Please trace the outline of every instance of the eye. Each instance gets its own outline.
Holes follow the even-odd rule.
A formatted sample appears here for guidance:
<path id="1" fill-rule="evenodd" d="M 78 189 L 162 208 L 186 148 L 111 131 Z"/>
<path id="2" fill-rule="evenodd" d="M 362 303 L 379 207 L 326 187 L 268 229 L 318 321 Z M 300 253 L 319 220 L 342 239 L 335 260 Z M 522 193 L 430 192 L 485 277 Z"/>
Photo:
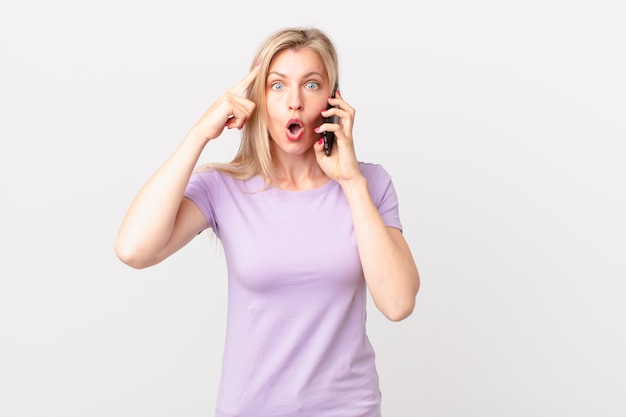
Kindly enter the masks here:
<path id="1" fill-rule="evenodd" d="M 319 88 L 319 83 L 315 82 L 307 82 L 306 84 L 306 88 L 309 90 L 315 90 Z"/>
<path id="2" fill-rule="evenodd" d="M 282 90 L 284 87 L 284 85 L 283 84 L 279 82 L 276 82 L 271 85 L 271 86 L 273 90 L 278 91 Z"/>

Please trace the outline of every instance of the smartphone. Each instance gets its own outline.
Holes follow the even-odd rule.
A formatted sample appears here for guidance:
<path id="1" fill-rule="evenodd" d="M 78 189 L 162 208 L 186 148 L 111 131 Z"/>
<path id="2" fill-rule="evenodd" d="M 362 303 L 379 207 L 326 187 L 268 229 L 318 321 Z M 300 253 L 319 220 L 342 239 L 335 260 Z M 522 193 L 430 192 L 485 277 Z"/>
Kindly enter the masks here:
<path id="1" fill-rule="evenodd" d="M 323 132 L 322 137 L 323 135 L 323 141 L 324 151 L 326 156 L 330 156 L 335 140 L 335 136 L 334 132 Z M 325 123 L 329 123 L 338 124 L 338 116 L 332 116 L 324 119 Z M 331 95 L 332 99 L 336 97 L 336 93 L 338 89 L 338 85 L 335 85 Z M 331 106 L 329 103 L 327 109 L 337 106 Z"/>

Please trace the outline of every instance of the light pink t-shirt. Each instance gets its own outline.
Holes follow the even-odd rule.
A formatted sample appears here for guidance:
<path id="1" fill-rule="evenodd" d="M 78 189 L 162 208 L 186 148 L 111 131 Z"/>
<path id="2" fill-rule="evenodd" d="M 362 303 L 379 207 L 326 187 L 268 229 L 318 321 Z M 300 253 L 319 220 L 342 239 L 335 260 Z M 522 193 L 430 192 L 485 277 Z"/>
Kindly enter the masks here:
<path id="1" fill-rule="evenodd" d="M 262 191 L 264 184 L 260 176 L 242 182 L 217 171 L 206 171 L 193 174 L 185 193 L 201 210 L 223 245 L 228 269 L 228 300 L 227 329 L 216 417 L 379 417 L 381 397 L 374 352 L 366 334 L 366 287 L 357 249 L 351 214 L 341 187 L 334 180 L 317 189 L 305 191 L 288 191 L 272 188 Z M 361 163 L 360 168 L 367 180 L 371 196 L 386 225 L 401 229 L 396 195 L 390 176 L 379 164 Z"/>

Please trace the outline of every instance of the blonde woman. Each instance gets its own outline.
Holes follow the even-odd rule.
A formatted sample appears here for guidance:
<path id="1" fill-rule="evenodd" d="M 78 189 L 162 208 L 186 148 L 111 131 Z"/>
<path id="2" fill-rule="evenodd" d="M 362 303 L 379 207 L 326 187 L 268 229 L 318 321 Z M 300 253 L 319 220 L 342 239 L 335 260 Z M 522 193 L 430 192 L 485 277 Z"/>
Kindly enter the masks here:
<path id="1" fill-rule="evenodd" d="M 332 87 L 338 83 L 338 62 L 335 48 L 325 33 L 313 28 L 289 28 L 272 33 L 260 46 L 248 74 L 235 86 L 220 96 L 190 130 L 179 146 L 144 185 L 131 204 L 119 230 L 115 248 L 118 257 L 133 268 L 144 268 L 165 260 L 205 229 L 211 229 L 223 244 L 228 270 L 228 322 L 216 416 L 292 417 L 380 417 L 381 396 L 373 349 L 366 335 L 366 290 L 370 292 L 377 308 L 392 321 L 402 320 L 412 313 L 420 281 L 410 249 L 402 235 L 397 197 L 390 177 L 382 166 L 357 160 L 352 135 L 355 111 L 339 92 L 331 99 Z M 224 129 L 242 129 L 240 150 L 230 163 L 198 166 L 198 160 L 207 143 L 220 137 Z M 334 133 L 336 142 L 329 156 L 324 152 L 323 133 Z"/>

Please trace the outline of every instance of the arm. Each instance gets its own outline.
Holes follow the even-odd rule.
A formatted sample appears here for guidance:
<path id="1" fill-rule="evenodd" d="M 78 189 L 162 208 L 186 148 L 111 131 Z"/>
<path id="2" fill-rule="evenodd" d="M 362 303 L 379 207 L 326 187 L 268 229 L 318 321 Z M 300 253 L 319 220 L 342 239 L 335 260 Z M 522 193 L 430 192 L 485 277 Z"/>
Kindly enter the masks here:
<path id="1" fill-rule="evenodd" d="M 140 190 L 131 204 L 120 227 L 115 245 L 115 253 L 125 263 L 136 268 L 142 268 L 157 264 L 181 248 L 207 226 L 206 219 L 198 207 L 188 199 L 183 198 L 184 192 L 202 151 L 209 141 L 220 136 L 224 128 L 242 128 L 254 110 L 255 104 L 242 96 L 259 71 L 258 64 L 241 82 L 221 96 L 204 114 L 165 163 L 154 173 Z"/>
<path id="2" fill-rule="evenodd" d="M 323 123 L 317 131 L 334 131 L 336 139 L 336 151 L 329 157 L 324 154 L 321 141 L 314 146 L 318 162 L 326 174 L 340 184 L 349 204 L 353 220 L 359 254 L 368 288 L 376 306 L 386 317 L 393 321 L 399 321 L 409 316 L 413 311 L 416 297 L 420 284 L 420 278 L 410 250 L 400 230 L 386 226 L 370 195 L 366 178 L 361 173 L 354 149 L 352 134 L 352 127 L 355 114 L 355 110 L 345 102 L 338 91 L 336 99 L 329 99 L 329 104 L 339 107 L 321 112 L 323 117 L 334 115 L 339 116 L 339 124 Z"/>
<path id="3" fill-rule="evenodd" d="M 362 176 L 341 184 L 351 209 L 359 254 L 368 288 L 377 307 L 387 318 L 393 321 L 399 321 L 409 316 L 413 311 L 416 297 L 420 284 L 419 275 L 410 250 L 400 230 L 393 227 L 387 227 L 384 223 L 370 196 L 366 179 Z"/>
<path id="4" fill-rule="evenodd" d="M 183 194 L 204 145 L 203 140 L 196 135 L 190 133 L 168 159 L 152 176 L 140 190 L 132 202 L 120 227 L 115 245 L 115 251 L 120 260 L 135 268 L 144 268 L 159 263 L 186 244 L 198 233 L 206 227 L 206 219 L 197 206 L 187 199 L 183 199 Z"/>

